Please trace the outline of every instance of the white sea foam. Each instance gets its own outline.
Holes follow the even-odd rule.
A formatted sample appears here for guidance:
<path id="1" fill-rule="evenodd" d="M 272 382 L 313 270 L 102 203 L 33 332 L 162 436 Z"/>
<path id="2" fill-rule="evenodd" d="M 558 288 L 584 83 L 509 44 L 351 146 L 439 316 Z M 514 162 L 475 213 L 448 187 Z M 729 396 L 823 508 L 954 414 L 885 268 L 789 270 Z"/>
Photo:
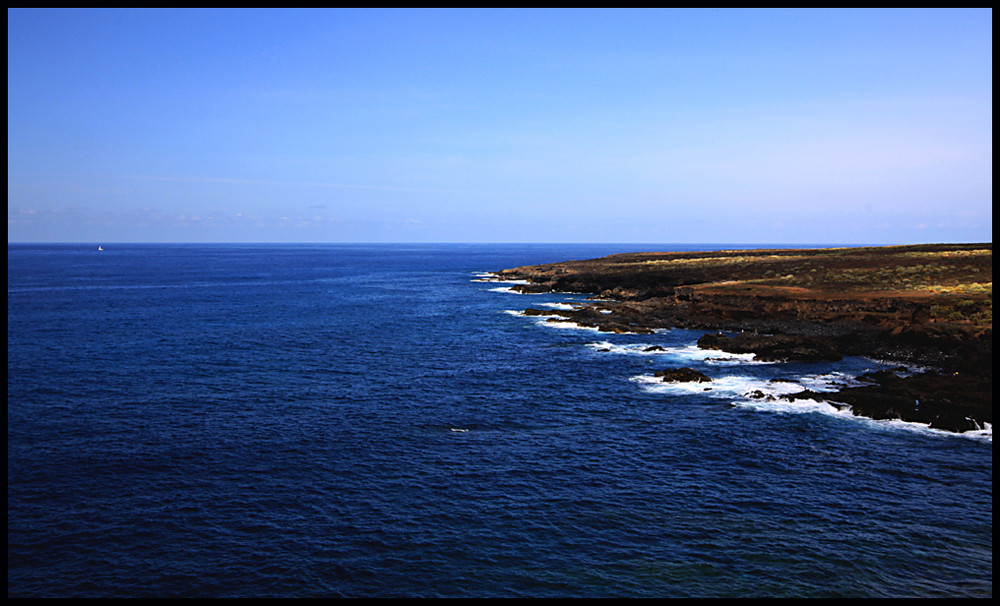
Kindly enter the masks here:
<path id="1" fill-rule="evenodd" d="M 530 280 L 520 279 L 507 279 L 501 278 L 498 274 L 490 272 L 477 272 L 473 274 L 474 277 L 473 282 L 488 282 L 510 284 L 529 284 Z"/>
<path id="2" fill-rule="evenodd" d="M 845 417 L 853 417 L 849 407 L 843 406 L 838 406 L 826 401 L 818 401 L 809 399 L 793 400 L 785 398 L 778 398 L 774 399 L 752 400 L 734 400 L 732 403 L 734 407 L 745 409 L 767 412 L 773 412 L 794 414 L 819 413 Z"/>
<path id="3" fill-rule="evenodd" d="M 769 362 L 754 360 L 754 354 L 735 354 L 700 348 L 696 345 L 674 346 L 661 346 L 645 343 L 620 345 L 605 341 L 587 344 L 588 347 L 597 351 L 618 354 L 640 355 L 647 356 L 663 356 L 682 361 L 701 362 L 712 365 L 759 364 L 765 364 Z"/>
<path id="4" fill-rule="evenodd" d="M 527 293 L 514 290 L 512 286 L 500 286 L 487 289 L 493 292 L 502 292 L 523 295 L 530 295 L 549 294 L 547 293 Z M 482 280 L 480 281 L 498 284 L 517 285 L 523 285 L 530 284 L 530 282 L 526 280 Z"/>
<path id="5" fill-rule="evenodd" d="M 575 322 L 569 321 L 553 321 L 543 320 L 538 322 L 538 324 L 561 329 L 573 329 L 599 332 L 598 327 L 583 326 Z M 562 316 L 535 316 L 539 318 L 557 318 Z"/>
<path id="6" fill-rule="evenodd" d="M 500 312 L 519 317 L 524 317 L 533 319 L 535 324 L 558 328 L 587 328 L 580 326 L 573 322 L 566 320 L 562 316 L 555 314 L 537 315 L 533 314 L 529 315 L 520 310 L 503 310 Z"/>
<path id="7" fill-rule="evenodd" d="M 541 307 L 547 307 L 560 310 L 574 310 L 575 308 L 574 306 L 568 303 L 542 303 L 538 305 Z"/>
<path id="8" fill-rule="evenodd" d="M 992 423 L 984 423 L 984 427 L 983 429 L 965 432 L 961 435 L 971 437 L 969 438 L 984 439 L 992 442 Z"/>
<path id="9" fill-rule="evenodd" d="M 844 385 L 858 384 L 851 375 L 835 372 L 817 375 L 804 375 L 792 381 L 771 380 L 759 377 L 741 376 L 720 377 L 706 383 L 690 382 L 665 383 L 660 378 L 648 375 L 632 377 L 632 381 L 638 384 L 644 392 L 681 395 L 700 394 L 713 398 L 727 400 L 735 407 L 748 410 L 786 414 L 820 413 L 870 424 L 874 426 L 930 433 L 943 436 L 955 436 L 992 441 L 992 424 L 986 424 L 984 428 L 959 434 L 949 431 L 930 428 L 928 424 L 898 420 L 877 420 L 854 415 L 848 405 L 825 400 L 793 399 L 786 397 L 804 390 L 832 393 Z"/>
<path id="10" fill-rule="evenodd" d="M 641 375 L 630 379 L 640 385 L 643 390 L 652 393 L 702 393 L 714 398 L 737 399 L 751 404 L 770 403 L 778 400 L 785 396 L 809 389 L 816 392 L 833 391 L 851 381 L 851 376 L 836 372 L 817 375 L 805 375 L 792 380 L 774 380 L 763 377 L 740 375 L 732 375 L 713 378 L 711 382 L 682 382 L 672 383 L 664 382 L 658 377 L 647 375 Z M 794 406 L 799 406 L 798 402 L 812 402 L 810 399 L 794 402 L 788 402 Z"/>
<path id="11" fill-rule="evenodd" d="M 898 419 L 873 419 L 853 414 L 850 406 L 823 401 L 804 400 L 791 400 L 784 397 L 772 400 L 736 400 L 731 403 L 736 407 L 751 410 L 789 414 L 798 414 L 815 412 L 848 419 L 869 425 L 875 428 L 884 428 L 925 433 L 943 437 L 958 437 L 981 440 L 992 442 L 992 425 L 987 423 L 983 429 L 959 433 L 930 427 L 929 424 Z"/>
<path id="12" fill-rule="evenodd" d="M 602 330 L 598 327 L 594 326 L 587 326 L 577 325 L 574 327 L 584 330 L 591 330 L 597 332 L 601 332 L 607 334 L 612 334 L 613 331 L 608 331 Z M 625 332 L 614 333 L 616 334 L 631 335 L 636 335 L 641 333 L 629 332 L 625 331 Z M 592 346 L 596 344 L 588 344 Z M 602 349 L 598 347 L 594 349 Z"/>
<path id="13" fill-rule="evenodd" d="M 891 420 L 877 420 L 861 417 L 852 417 L 861 421 L 880 427 L 911 431 L 929 434 L 942 437 L 960 437 L 987 441 L 992 442 L 992 425 L 987 423 L 983 429 L 958 433 L 930 427 L 929 424 L 905 421 L 897 419 Z"/>
<path id="14" fill-rule="evenodd" d="M 736 375 L 713 378 L 711 382 L 663 382 L 661 378 L 649 375 L 640 375 L 630 379 L 639 384 L 643 390 L 652 393 L 673 393 L 677 394 L 694 393 L 702 393 L 714 398 L 738 398 L 754 392 L 759 392 L 765 396 L 776 397 L 780 395 L 798 392 L 804 388 L 801 384 L 784 382 L 772 382 L 764 378 L 757 377 Z"/>
<path id="15" fill-rule="evenodd" d="M 496 287 L 487 289 L 492 292 L 500 292 L 514 294 L 533 294 L 531 293 L 523 293 L 519 291 L 514 290 L 511 286 L 504 286 L 500 287 Z"/>

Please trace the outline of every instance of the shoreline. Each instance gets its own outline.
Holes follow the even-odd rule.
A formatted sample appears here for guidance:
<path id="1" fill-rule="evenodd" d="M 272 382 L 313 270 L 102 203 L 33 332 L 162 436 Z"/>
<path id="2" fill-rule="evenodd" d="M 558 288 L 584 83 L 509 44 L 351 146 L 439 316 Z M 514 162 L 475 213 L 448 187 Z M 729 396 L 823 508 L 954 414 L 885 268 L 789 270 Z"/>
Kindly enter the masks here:
<path id="1" fill-rule="evenodd" d="M 672 253 L 628 253 L 593 259 L 520 267 L 498 271 L 495 276 L 517 293 L 575 292 L 592 295 L 592 301 L 569 309 L 525 309 L 525 315 L 546 316 L 606 332 L 649 334 L 658 329 L 680 328 L 706 330 L 698 347 L 737 353 L 752 353 L 762 360 L 820 361 L 859 356 L 902 366 L 857 378 L 867 384 L 822 394 L 805 391 L 788 396 L 793 399 L 809 398 L 849 405 L 854 415 L 878 419 L 900 419 L 954 432 L 980 430 L 992 424 L 992 243 L 813 249 L 772 249 Z M 911 375 L 906 365 L 927 369 Z"/>

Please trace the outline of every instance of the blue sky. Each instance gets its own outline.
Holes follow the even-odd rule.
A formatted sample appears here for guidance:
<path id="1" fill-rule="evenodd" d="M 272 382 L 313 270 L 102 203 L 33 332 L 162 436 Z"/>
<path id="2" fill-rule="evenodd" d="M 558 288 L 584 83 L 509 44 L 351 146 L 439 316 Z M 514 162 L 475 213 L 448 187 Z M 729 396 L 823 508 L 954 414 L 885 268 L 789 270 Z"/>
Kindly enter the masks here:
<path id="1" fill-rule="evenodd" d="M 893 243 L 992 241 L 992 10 L 8 10 L 8 242 L 392 242 Z"/>

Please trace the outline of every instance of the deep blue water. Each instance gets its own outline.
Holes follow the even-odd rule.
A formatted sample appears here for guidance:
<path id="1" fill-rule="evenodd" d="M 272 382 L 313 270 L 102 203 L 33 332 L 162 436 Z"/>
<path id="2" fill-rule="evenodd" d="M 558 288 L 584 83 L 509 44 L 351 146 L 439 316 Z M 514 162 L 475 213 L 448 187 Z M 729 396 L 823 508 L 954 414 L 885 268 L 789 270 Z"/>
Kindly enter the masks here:
<path id="1" fill-rule="evenodd" d="M 316 246 L 162 245 L 59 246 L 8 245 L 8 596 L 699 597 L 742 596 L 992 596 L 992 438 L 959 436 L 834 414 L 828 407 L 753 402 L 740 395 L 777 377 L 824 382 L 874 367 L 863 358 L 823 365 L 755 364 L 739 358 L 711 359 L 691 347 L 700 333 L 674 330 L 646 336 L 610 335 L 552 325 L 511 312 L 583 298 L 579 296 L 511 294 L 474 279 L 479 271 L 643 249 L 635 245 L 336 245 Z M 657 385 L 648 379 L 654 370 L 684 362 L 718 379 L 712 391 Z M 666 352 L 643 351 L 656 343 Z"/>

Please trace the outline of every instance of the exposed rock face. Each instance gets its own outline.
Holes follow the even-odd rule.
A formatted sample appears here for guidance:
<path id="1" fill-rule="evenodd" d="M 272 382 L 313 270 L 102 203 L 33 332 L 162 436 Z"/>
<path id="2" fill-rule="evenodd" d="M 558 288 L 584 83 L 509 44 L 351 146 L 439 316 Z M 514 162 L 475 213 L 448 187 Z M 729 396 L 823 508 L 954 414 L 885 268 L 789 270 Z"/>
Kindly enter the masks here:
<path id="1" fill-rule="evenodd" d="M 728 336 L 722 333 L 708 333 L 698 340 L 699 348 L 712 349 L 741 354 L 754 353 L 756 359 L 764 361 L 838 361 L 843 357 L 828 339 L 815 337 L 792 335 L 760 335 L 752 333 L 743 333 L 733 336 Z"/>
<path id="2" fill-rule="evenodd" d="M 711 382 L 711 378 L 696 370 L 686 367 L 672 369 L 665 369 L 654 373 L 654 376 L 661 378 L 663 382 L 673 383 L 682 382 L 691 382 L 704 383 Z"/>
<path id="3" fill-rule="evenodd" d="M 941 372 L 908 377 L 882 376 L 878 384 L 841 392 L 857 415 L 931 422 L 958 432 L 992 422 L 992 244 L 947 244 L 872 248 L 734 251 L 691 253 L 637 253 L 504 270 L 498 273 L 502 279 L 526 279 L 531 283 L 513 287 L 524 292 L 588 292 L 603 300 L 567 311 L 527 310 L 532 315 L 554 315 L 608 332 L 641 333 L 673 327 L 741 332 L 733 336 L 706 334 L 698 345 L 734 353 L 753 353 L 762 360 L 820 361 L 855 355 L 929 366 Z M 964 403 L 977 403 L 969 410 Z"/>
<path id="4" fill-rule="evenodd" d="M 638 317 L 634 314 L 627 313 L 627 310 L 612 315 L 600 313 L 598 308 L 590 306 L 585 306 L 569 310 L 553 310 L 549 309 L 543 310 L 529 308 L 523 313 L 534 316 L 557 316 L 566 320 L 574 322 L 581 326 L 597 328 L 601 331 L 620 334 L 651 334 L 655 327 L 642 320 L 647 318 Z"/>

